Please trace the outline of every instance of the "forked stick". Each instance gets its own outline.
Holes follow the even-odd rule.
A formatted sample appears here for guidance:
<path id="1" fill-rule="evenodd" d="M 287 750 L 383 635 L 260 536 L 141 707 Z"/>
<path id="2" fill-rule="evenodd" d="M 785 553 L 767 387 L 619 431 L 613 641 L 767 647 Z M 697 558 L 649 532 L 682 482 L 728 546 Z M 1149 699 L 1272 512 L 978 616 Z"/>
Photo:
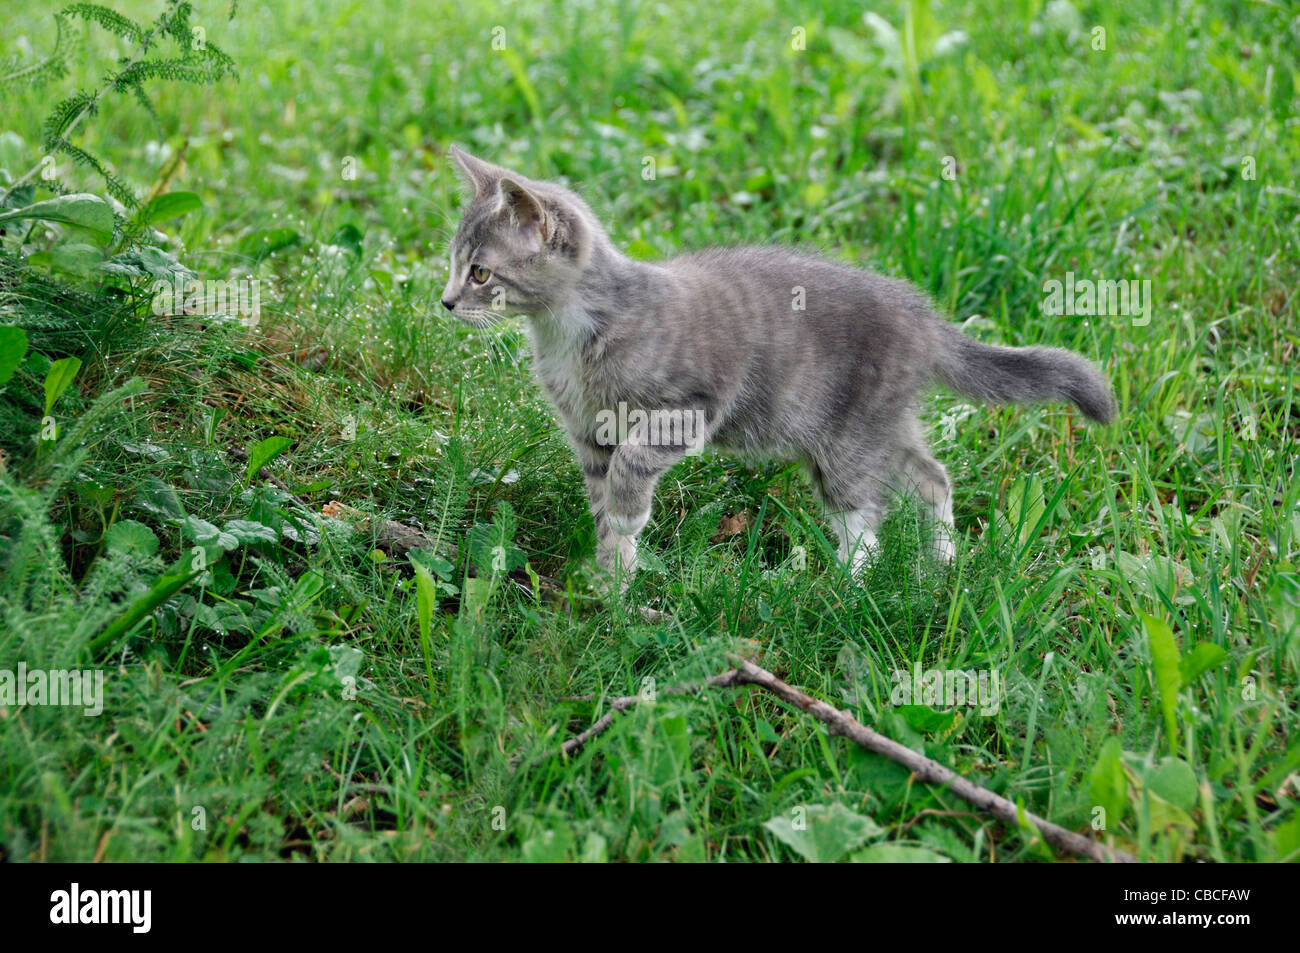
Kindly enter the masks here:
<path id="1" fill-rule="evenodd" d="M 1016 804 L 972 782 L 939 763 L 860 724 L 846 711 L 840 711 L 780 679 L 765 669 L 745 659 L 732 656 L 731 660 L 736 667 L 706 679 L 703 684 L 712 687 L 758 686 L 827 724 L 831 735 L 843 735 L 865 749 L 882 755 L 906 767 L 922 782 L 947 788 L 959 797 L 1013 827 L 1019 827 L 1022 819 L 1037 828 L 1046 841 L 1063 850 L 1101 862 L 1136 863 L 1138 859 L 1127 852 L 1107 846 L 1091 838 L 1063 828 L 1030 812 L 1019 809 Z M 642 696 L 632 695 L 610 700 L 608 712 L 588 729 L 565 742 L 561 749 L 566 754 L 572 754 L 593 737 L 608 728 L 617 713 L 638 704 Z M 662 693 L 672 695 L 696 694 L 700 685 L 684 684 L 667 689 Z"/>

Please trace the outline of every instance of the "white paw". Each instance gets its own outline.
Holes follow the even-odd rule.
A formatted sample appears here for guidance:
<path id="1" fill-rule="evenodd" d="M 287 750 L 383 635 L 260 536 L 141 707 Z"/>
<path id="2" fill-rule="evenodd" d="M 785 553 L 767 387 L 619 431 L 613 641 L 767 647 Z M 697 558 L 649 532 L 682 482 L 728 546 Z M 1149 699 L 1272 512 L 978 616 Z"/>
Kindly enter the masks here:
<path id="1" fill-rule="evenodd" d="M 954 562 L 956 553 L 955 544 L 953 540 L 945 534 L 941 534 L 935 539 L 934 546 L 935 557 L 938 561 L 945 564 L 950 564 Z"/>
<path id="2" fill-rule="evenodd" d="M 637 609 L 638 616 L 642 622 L 649 624 L 665 624 L 672 622 L 672 617 L 663 611 L 646 606 L 642 606 Z"/>
<path id="3" fill-rule="evenodd" d="M 849 566 L 852 574 L 859 577 L 871 566 L 879 552 L 877 538 L 874 533 L 868 530 L 863 532 L 851 549 L 847 545 L 841 544 L 839 551 L 839 557 L 841 561 Z"/>
<path id="4" fill-rule="evenodd" d="M 870 568 L 875 559 L 877 552 L 874 548 L 864 548 L 860 547 L 854 553 L 851 562 L 851 571 L 854 576 L 862 576 L 866 570 Z"/>
<path id="5" fill-rule="evenodd" d="M 650 508 L 648 507 L 640 516 L 627 516 L 610 512 L 607 517 L 611 528 L 618 534 L 622 536 L 635 536 L 642 530 L 648 521 L 650 514 Z"/>
<path id="6" fill-rule="evenodd" d="M 616 536 L 611 545 L 598 546 L 596 557 L 597 565 L 603 573 L 612 576 L 616 574 L 622 577 L 622 587 L 626 589 L 627 581 L 638 569 L 637 541 L 631 536 Z"/>

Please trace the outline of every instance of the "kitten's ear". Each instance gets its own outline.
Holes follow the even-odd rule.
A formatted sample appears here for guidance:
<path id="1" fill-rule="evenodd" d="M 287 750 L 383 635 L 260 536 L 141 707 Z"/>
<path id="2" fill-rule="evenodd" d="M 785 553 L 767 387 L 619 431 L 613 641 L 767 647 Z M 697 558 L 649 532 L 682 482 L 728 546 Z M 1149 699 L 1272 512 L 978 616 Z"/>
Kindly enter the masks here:
<path id="1" fill-rule="evenodd" d="M 540 200 L 517 181 L 505 176 L 498 183 L 502 210 L 507 213 L 512 224 L 517 231 L 517 237 L 535 254 L 550 238 L 551 224 Z"/>
<path id="2" fill-rule="evenodd" d="M 488 193 L 494 182 L 505 172 L 498 167 L 479 159 L 453 144 L 448 147 L 448 154 L 453 158 L 468 192 L 473 199 Z"/>

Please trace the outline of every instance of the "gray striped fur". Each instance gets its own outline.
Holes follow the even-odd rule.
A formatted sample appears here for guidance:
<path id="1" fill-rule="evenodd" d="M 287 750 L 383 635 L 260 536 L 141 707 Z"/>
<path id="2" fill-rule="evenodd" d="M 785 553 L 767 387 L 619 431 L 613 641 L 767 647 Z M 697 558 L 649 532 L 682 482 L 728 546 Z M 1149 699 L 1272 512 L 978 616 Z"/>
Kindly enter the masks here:
<path id="1" fill-rule="evenodd" d="M 637 538 L 649 517 L 655 486 L 664 473 L 702 443 L 747 456 L 802 460 L 828 511 L 842 558 L 857 570 L 868 556 L 889 493 L 915 492 L 937 520 L 936 554 L 953 558 L 951 489 L 945 469 L 931 456 L 916 416 L 918 396 L 936 380 L 962 394 L 992 402 L 1069 401 L 1099 423 L 1111 421 L 1117 410 L 1106 382 L 1090 361 L 1061 349 L 993 347 L 979 343 L 936 314 L 925 296 L 907 283 L 781 246 L 714 248 L 655 263 L 632 261 L 614 247 L 584 200 L 555 183 L 530 180 L 451 147 L 471 197 L 450 247 L 450 276 L 441 300 L 457 318 L 480 329 L 516 313 L 529 318 L 535 371 L 570 438 L 585 477 L 598 540 L 597 562 L 606 569 L 635 570 Z M 699 415 L 704 432 L 693 439 L 632 429 L 612 440 L 601 427 L 620 406 L 642 411 L 679 411 Z"/>

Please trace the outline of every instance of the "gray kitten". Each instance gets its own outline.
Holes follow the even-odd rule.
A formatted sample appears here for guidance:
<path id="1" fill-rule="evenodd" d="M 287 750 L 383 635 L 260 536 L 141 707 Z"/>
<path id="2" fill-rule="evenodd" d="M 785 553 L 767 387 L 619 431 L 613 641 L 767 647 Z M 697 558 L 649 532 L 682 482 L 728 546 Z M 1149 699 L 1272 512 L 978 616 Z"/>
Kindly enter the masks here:
<path id="1" fill-rule="evenodd" d="M 935 380 L 967 396 L 995 402 L 1067 399 L 1094 421 L 1109 422 L 1117 411 L 1107 383 L 1090 362 L 1068 350 L 985 346 L 937 315 L 923 295 L 907 283 L 782 247 L 715 248 L 656 263 L 633 261 L 616 250 L 584 200 L 560 185 L 530 180 L 452 147 L 451 153 L 473 194 L 450 246 L 450 276 L 441 301 L 459 320 L 482 329 L 513 313 L 529 317 L 535 371 L 553 403 L 581 462 L 598 539 L 597 562 L 605 570 L 635 571 L 638 535 L 649 520 L 655 485 L 668 469 L 706 444 L 745 455 L 802 460 L 825 505 L 839 541 L 839 556 L 857 572 L 869 555 L 888 492 L 914 491 L 938 523 L 934 550 L 943 561 L 954 558 L 952 500 L 947 472 L 930 454 L 915 413 L 919 394 Z"/>

